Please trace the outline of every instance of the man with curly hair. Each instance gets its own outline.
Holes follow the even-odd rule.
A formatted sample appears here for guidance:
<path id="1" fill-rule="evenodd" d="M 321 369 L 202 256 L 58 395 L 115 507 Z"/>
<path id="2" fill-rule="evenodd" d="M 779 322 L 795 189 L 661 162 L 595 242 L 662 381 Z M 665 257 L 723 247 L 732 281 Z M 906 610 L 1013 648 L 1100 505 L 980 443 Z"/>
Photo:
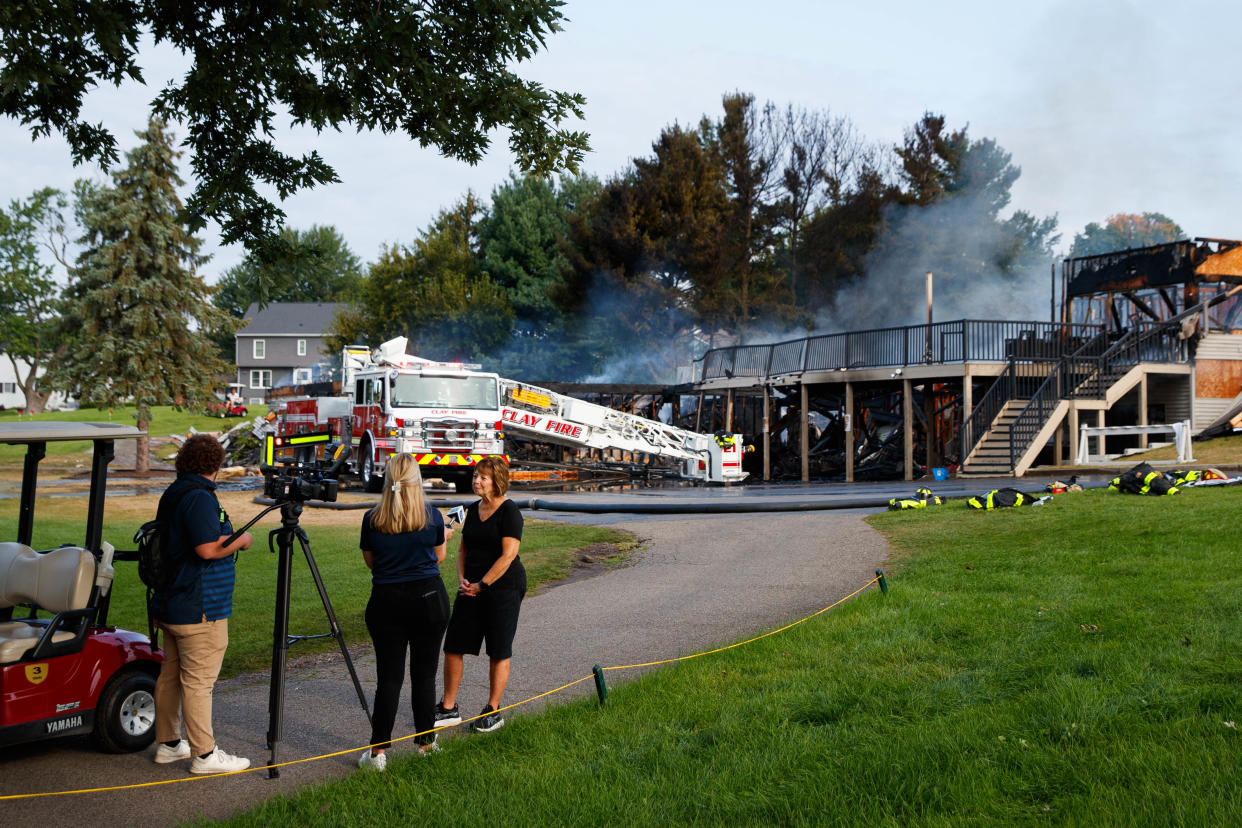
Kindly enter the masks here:
<path id="1" fill-rule="evenodd" d="M 228 619 L 231 614 L 235 575 L 235 552 L 251 547 L 252 535 L 244 533 L 230 545 L 225 543 L 234 530 L 215 493 L 215 478 L 226 456 L 216 437 L 196 434 L 185 441 L 176 458 L 177 478 L 161 496 L 156 517 L 168 527 L 164 542 L 177 573 L 168 591 L 152 596 L 151 614 L 164 633 L 164 661 L 155 689 L 157 749 L 153 761 L 162 764 L 193 757 L 190 773 L 201 774 L 241 771 L 250 766 L 250 760 L 225 753 L 215 742 L 212 726 L 212 693 L 228 643 Z M 182 723 L 188 740 L 182 737 Z"/>

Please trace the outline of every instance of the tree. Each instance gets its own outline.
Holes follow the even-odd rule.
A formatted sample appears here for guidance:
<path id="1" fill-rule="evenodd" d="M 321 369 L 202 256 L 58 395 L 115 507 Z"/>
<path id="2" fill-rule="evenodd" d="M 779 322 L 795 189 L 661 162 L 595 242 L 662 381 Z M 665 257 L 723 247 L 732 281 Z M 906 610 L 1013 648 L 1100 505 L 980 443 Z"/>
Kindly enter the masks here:
<path id="1" fill-rule="evenodd" d="M 357 343 L 376 344 L 397 336 L 407 336 L 409 352 L 437 360 L 477 360 L 497 350 L 509 339 L 514 313 L 506 294 L 480 268 L 477 246 L 477 223 L 482 209 L 476 197 L 470 192 L 454 209 L 444 211 L 410 248 L 392 247 L 385 250 L 358 287 L 356 300 L 335 319 L 327 347 L 334 349 Z"/>
<path id="2" fill-rule="evenodd" d="M 1071 257 L 1086 256 L 1154 245 L 1178 240 L 1187 237 L 1181 227 L 1170 218 L 1160 213 L 1146 212 L 1141 214 L 1115 214 L 1108 217 L 1103 226 L 1094 222 L 1087 224 L 1082 233 L 1076 234 L 1070 252 Z"/>
<path id="3" fill-rule="evenodd" d="M 20 120 L 35 137 L 59 133 L 69 142 L 74 163 L 96 161 L 108 167 L 119 158 L 114 135 L 82 118 L 86 93 L 99 85 L 145 82 L 138 60 L 139 44 L 148 34 L 155 45 L 167 44 L 189 57 L 190 67 L 181 79 L 168 81 L 152 102 L 152 117 L 186 125 L 196 188 L 186 204 L 191 230 L 200 229 L 209 218 L 220 222 L 225 243 L 270 241 L 284 214 L 257 189 L 256 181 L 283 199 L 300 189 L 338 180 L 335 172 L 315 151 L 297 158 L 280 151 L 272 139 L 277 118 L 318 130 L 350 127 L 391 133 L 400 130 L 422 146 L 433 146 L 449 157 L 477 164 L 490 145 L 492 129 L 509 127 L 509 145 L 520 167 L 544 174 L 564 167 L 575 171 L 588 147 L 587 135 L 560 126 L 570 117 L 582 118 L 583 96 L 548 89 L 516 75 L 509 67 L 533 57 L 561 26 L 563 0 L 520 0 L 516 2 L 338 3 L 292 0 L 252 3 L 200 0 L 187 4 L 108 0 L 83 0 L 75 3 L 12 2 L 0 5 L 0 112 Z"/>
<path id="4" fill-rule="evenodd" d="M 64 195 L 55 189 L 47 188 L 35 192 L 28 199 L 11 201 L 8 211 L 0 209 L 0 348 L 12 365 L 18 386 L 25 395 L 27 411 L 42 412 L 51 393 L 40 386 L 38 378 L 53 351 L 52 329 L 56 321 L 56 301 L 48 301 L 57 291 L 51 268 L 40 259 L 39 238 L 44 231 L 54 233 L 63 222 L 61 212 L 66 206 Z"/>
<path id="5" fill-rule="evenodd" d="M 64 291 L 57 357 L 48 377 L 60 388 L 74 392 L 83 406 L 101 408 L 131 401 L 137 410 L 138 427 L 147 431 L 153 405 L 201 406 L 228 367 L 217 355 L 209 334 L 217 327 L 228 324 L 228 317 L 210 302 L 211 290 L 195 272 L 206 259 L 197 252 L 202 242 L 190 234 L 179 219 L 182 206 L 175 189 L 182 183 L 177 173 L 173 138 L 162 123 L 154 120 L 138 135 L 142 143 L 127 154 L 128 166 L 112 174 L 112 186 L 79 185 L 76 211 L 84 232 L 69 285 Z M 146 436 L 139 439 L 135 470 L 148 470 L 148 445 Z"/>
<path id="6" fill-rule="evenodd" d="M 559 182 L 528 175 L 520 178 L 515 176 L 493 191 L 490 208 L 480 219 L 478 229 L 481 267 L 506 294 L 514 309 L 513 336 L 498 353 L 489 354 L 489 364 L 511 375 L 543 379 L 583 376 L 592 369 L 591 344 L 583 339 L 583 328 L 573 321 L 582 299 L 570 287 L 566 279 L 568 264 L 566 252 L 569 217 L 598 194 L 602 184 L 592 176 L 562 177 Z"/>
<path id="7" fill-rule="evenodd" d="M 315 226 L 305 231 L 286 227 L 279 233 L 283 243 L 277 256 L 267 257 L 248 254 L 240 264 L 228 269 L 220 280 L 212 302 L 239 320 L 252 303 L 262 306 L 275 302 L 332 302 L 346 299 L 361 277 L 361 262 L 334 226 Z"/>
<path id="8" fill-rule="evenodd" d="M 349 300 L 361 278 L 361 263 L 335 227 L 316 225 L 305 231 L 286 227 L 280 233 L 281 245 L 267 256 L 249 253 L 240 264 L 228 269 L 218 283 L 212 302 L 237 320 L 241 320 L 252 303 L 264 306 L 273 302 L 335 302 Z M 222 328 L 216 340 L 222 354 L 232 361 L 235 342 L 234 330 Z"/>

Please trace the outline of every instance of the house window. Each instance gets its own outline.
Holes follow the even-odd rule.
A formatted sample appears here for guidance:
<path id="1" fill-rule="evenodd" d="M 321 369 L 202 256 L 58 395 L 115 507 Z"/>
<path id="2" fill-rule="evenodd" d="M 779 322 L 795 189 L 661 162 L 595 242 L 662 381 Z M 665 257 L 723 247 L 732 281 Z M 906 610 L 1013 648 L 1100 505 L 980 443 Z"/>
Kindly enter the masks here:
<path id="1" fill-rule="evenodd" d="M 258 359 L 265 359 L 265 340 L 261 339 L 257 339 L 253 341 L 253 358 Z"/>
<path id="2" fill-rule="evenodd" d="M 17 389 L 15 382 L 5 382 L 0 385 L 0 392 L 5 393 L 16 393 Z"/>
<path id="3" fill-rule="evenodd" d="M 306 339 L 297 339 L 297 356 L 306 356 L 307 350 L 306 343 Z"/>
<path id="4" fill-rule="evenodd" d="M 310 368 L 299 368 L 293 370 L 293 384 L 303 384 L 311 382 L 311 376 L 312 372 Z"/>
<path id="5" fill-rule="evenodd" d="M 265 389 L 271 387 L 271 382 L 272 374 L 271 370 L 264 369 L 260 370 L 250 370 L 250 388 L 261 388 Z"/>

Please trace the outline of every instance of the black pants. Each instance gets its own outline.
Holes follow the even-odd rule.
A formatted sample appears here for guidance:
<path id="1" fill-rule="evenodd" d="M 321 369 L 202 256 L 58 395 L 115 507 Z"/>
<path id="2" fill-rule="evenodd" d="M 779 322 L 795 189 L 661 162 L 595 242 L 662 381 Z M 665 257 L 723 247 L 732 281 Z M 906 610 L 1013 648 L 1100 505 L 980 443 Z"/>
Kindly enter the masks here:
<path id="1" fill-rule="evenodd" d="M 441 578 L 435 577 L 410 582 L 374 585 L 364 618 L 375 648 L 377 667 L 377 684 L 372 721 L 371 743 L 385 749 L 392 735 L 404 675 L 407 650 L 410 654 L 411 698 L 416 732 L 422 732 L 434 728 L 435 685 L 441 644 L 449 614 L 449 600 Z M 434 734 L 415 738 L 420 745 L 434 742 Z"/>

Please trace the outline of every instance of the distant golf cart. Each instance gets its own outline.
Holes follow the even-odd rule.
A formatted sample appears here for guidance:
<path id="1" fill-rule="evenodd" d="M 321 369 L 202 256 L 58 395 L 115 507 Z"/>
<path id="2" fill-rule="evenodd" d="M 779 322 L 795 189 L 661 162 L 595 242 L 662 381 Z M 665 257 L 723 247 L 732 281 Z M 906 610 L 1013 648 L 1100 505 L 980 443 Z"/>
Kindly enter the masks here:
<path id="1" fill-rule="evenodd" d="M 217 392 L 218 399 L 208 403 L 205 413 L 210 416 L 216 416 L 221 418 L 230 417 L 244 417 L 248 415 L 248 410 L 243 403 L 242 390 L 244 386 L 238 383 L 232 383 L 222 392 Z"/>
<path id="2" fill-rule="evenodd" d="M 70 735 L 91 734 L 104 749 L 114 752 L 138 751 L 154 740 L 154 686 L 164 656 L 146 636 L 108 626 L 107 619 L 113 574 L 114 548 L 101 540 L 108 463 L 114 458 L 114 440 L 138 438 L 143 433 L 134 427 L 107 423 L 37 422 L 0 425 L 0 443 L 26 445 L 16 541 L 0 542 L 0 747 Z M 94 446 L 84 543 L 37 551 L 31 547 L 38 466 L 45 455 L 47 442 L 90 440 Z"/>

